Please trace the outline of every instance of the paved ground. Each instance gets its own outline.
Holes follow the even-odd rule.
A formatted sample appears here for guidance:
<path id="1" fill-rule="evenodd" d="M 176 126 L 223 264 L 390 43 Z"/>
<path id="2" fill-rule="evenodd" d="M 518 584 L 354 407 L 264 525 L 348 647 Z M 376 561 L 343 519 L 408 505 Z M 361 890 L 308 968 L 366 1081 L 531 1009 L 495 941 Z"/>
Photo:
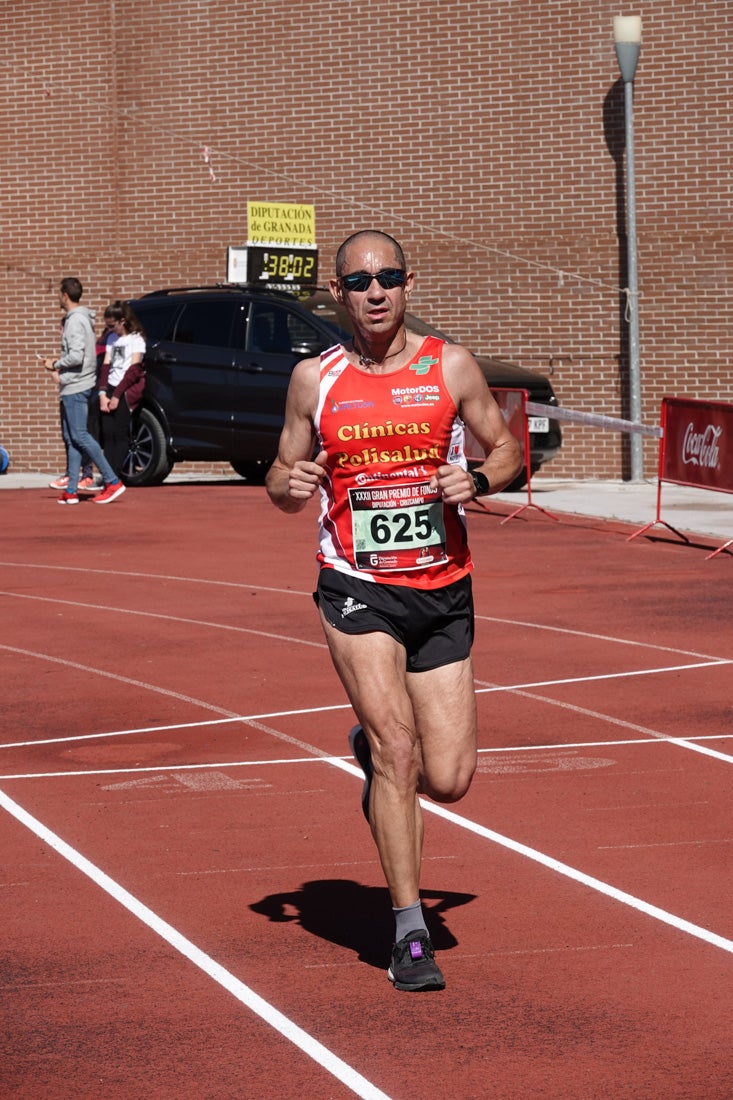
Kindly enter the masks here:
<path id="1" fill-rule="evenodd" d="M 642 525 L 653 522 L 657 513 L 657 482 L 655 478 L 636 483 L 613 480 L 560 480 L 537 478 L 532 484 L 532 502 L 549 512 L 592 516 Z M 733 500 L 730 494 L 663 483 L 660 515 L 662 520 L 678 530 L 717 538 L 724 542 L 733 538 Z M 49 479 L 53 474 L 9 472 L 0 476 L 0 489 L 47 488 Z M 498 494 L 496 499 L 519 507 L 527 501 L 527 492 Z M 193 474 L 179 475 L 172 473 L 167 482 L 202 481 Z M 205 478 L 212 481 L 229 480 L 225 478 Z"/>
<path id="2" fill-rule="evenodd" d="M 537 479 L 532 484 L 532 502 L 550 512 L 567 513 L 605 518 L 642 525 L 654 521 L 657 514 L 658 483 L 656 479 L 635 483 L 618 481 Z M 660 518 L 680 531 L 716 537 L 724 541 L 733 538 L 733 499 L 730 494 L 676 485 L 664 482 L 661 488 Z M 509 502 L 522 497 L 526 494 L 498 494 L 497 499 Z"/>

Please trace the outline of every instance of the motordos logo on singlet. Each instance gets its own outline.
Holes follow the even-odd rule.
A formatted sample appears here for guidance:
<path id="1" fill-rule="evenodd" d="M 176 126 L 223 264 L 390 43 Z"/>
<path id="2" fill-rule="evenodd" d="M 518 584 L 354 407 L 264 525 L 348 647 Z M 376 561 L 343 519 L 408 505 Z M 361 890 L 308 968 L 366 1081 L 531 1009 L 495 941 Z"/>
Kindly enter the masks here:
<path id="1" fill-rule="evenodd" d="M 427 404 L 435 403 L 440 400 L 440 390 L 438 386 L 432 385 L 413 386 L 393 387 L 391 394 L 393 403 L 403 408 L 416 407 Z"/>
<path id="2" fill-rule="evenodd" d="M 394 404 L 403 408 L 414 407 L 434 403 L 440 401 L 440 390 L 439 386 L 425 383 L 421 385 L 396 387 L 392 388 L 392 400 Z M 428 355 L 423 355 L 409 366 L 410 371 L 419 376 L 428 375 L 432 366 L 437 364 L 439 360 Z"/>

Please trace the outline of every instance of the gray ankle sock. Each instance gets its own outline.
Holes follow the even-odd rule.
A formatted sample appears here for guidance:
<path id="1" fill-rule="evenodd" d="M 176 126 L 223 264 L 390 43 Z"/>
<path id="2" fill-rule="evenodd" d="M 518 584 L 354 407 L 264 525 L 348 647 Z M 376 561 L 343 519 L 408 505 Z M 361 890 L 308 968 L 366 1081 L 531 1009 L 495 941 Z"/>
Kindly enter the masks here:
<path id="1" fill-rule="evenodd" d="M 418 899 L 415 903 L 401 908 L 393 907 L 393 911 L 396 923 L 395 942 L 399 942 L 403 938 L 410 932 L 421 929 L 427 930 L 424 918 L 421 901 Z"/>

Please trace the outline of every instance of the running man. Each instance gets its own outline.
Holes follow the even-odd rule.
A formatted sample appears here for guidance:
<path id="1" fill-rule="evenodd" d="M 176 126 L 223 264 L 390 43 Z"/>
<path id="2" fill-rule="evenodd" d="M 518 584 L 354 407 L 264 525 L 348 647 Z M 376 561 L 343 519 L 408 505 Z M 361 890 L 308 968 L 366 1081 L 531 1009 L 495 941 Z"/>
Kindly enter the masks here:
<path id="1" fill-rule="evenodd" d="M 419 895 L 423 826 L 419 794 L 447 804 L 461 799 L 468 789 L 476 767 L 477 719 L 470 652 L 473 638 L 472 563 L 467 541 L 463 504 L 506 487 L 520 471 L 521 454 L 474 358 L 464 347 L 408 332 L 403 319 L 414 281 L 399 244 L 385 233 L 369 230 L 350 235 L 338 251 L 330 292 L 349 311 L 354 339 L 297 364 L 292 373 L 278 455 L 266 477 L 269 497 L 283 512 L 298 513 L 316 495 L 320 496 L 320 572 L 315 596 L 332 660 L 359 722 L 350 735 L 351 748 L 365 775 L 361 802 L 376 844 L 395 914 L 396 930 L 388 976 L 398 990 L 441 990 L 446 983 L 434 957 Z M 463 451 L 464 423 L 488 455 L 479 468 L 469 473 Z"/>

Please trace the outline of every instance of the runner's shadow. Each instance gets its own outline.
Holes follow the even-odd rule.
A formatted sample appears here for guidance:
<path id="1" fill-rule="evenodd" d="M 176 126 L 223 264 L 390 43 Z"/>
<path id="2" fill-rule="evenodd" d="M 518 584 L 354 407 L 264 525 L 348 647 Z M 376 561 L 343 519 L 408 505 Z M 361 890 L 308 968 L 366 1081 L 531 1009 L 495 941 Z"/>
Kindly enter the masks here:
<path id="1" fill-rule="evenodd" d="M 251 911 L 265 916 L 272 922 L 297 921 L 307 932 L 356 952 L 361 961 L 381 969 L 394 941 L 394 924 L 388 892 L 384 887 L 367 887 L 350 880 L 333 879 L 308 881 L 298 889 L 268 896 L 250 906 Z M 475 894 L 421 890 L 427 926 L 436 950 L 446 950 L 456 946 L 458 942 L 446 924 L 443 915 L 446 911 L 474 900 Z"/>

